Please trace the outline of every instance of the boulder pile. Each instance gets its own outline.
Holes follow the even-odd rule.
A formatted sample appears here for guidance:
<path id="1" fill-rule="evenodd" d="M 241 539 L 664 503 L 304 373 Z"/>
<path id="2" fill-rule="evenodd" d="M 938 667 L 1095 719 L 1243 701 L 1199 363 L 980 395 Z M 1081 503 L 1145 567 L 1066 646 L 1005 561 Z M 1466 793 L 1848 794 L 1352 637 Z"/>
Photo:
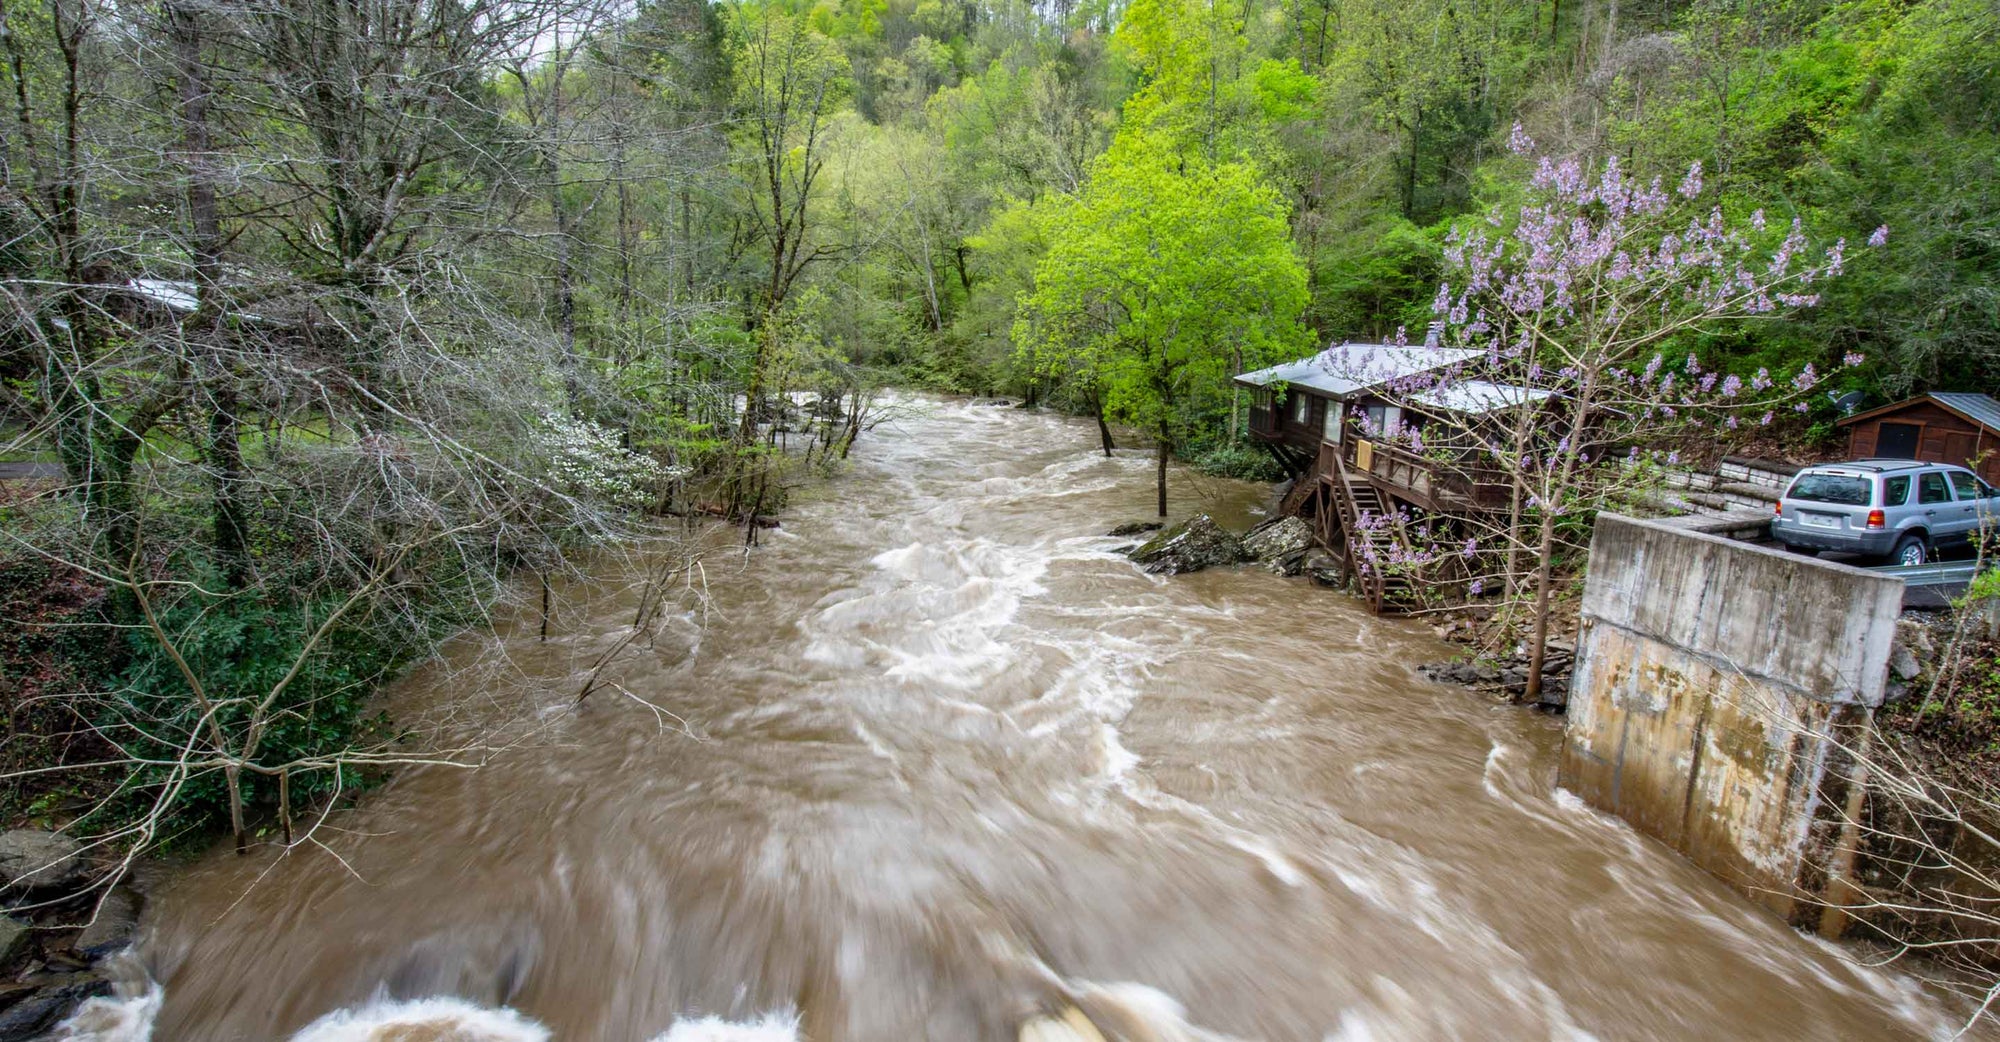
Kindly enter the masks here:
<path id="1" fill-rule="evenodd" d="M 1243 538 L 1243 548 L 1253 559 L 1264 563 L 1275 573 L 1286 576 L 1297 576 L 1305 570 L 1307 557 L 1315 545 L 1315 537 L 1310 524 L 1295 516 L 1285 516 L 1265 521 L 1252 528 Z"/>
<path id="2" fill-rule="evenodd" d="M 1198 514 L 1166 530 L 1130 552 L 1131 559 L 1150 573 L 1169 575 L 1186 574 L 1217 566 L 1239 564 L 1250 559 L 1242 540 L 1222 527 L 1206 514 Z"/>
<path id="3" fill-rule="evenodd" d="M 108 873 L 92 863 L 81 843 L 60 833 L 35 829 L 15 829 L 0 834 L 0 900 L 8 913 L 0 916 L 0 982 L 0 1039 L 36 1038 L 55 1027 L 86 999 L 111 994 L 113 984 L 101 967 L 102 960 L 130 946 L 142 902 L 138 892 L 121 885 L 106 888 Z"/>

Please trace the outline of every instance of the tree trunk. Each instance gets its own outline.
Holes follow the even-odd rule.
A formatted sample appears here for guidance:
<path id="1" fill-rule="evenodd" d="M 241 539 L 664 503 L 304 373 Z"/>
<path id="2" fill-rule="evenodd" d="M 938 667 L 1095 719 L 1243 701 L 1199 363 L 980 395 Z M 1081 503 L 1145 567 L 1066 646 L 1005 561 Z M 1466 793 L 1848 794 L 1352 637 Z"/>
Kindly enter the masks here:
<path id="1" fill-rule="evenodd" d="M 1414 206 L 1418 164 L 1420 159 L 1420 139 L 1423 111 L 1420 105 L 1415 114 L 1410 131 L 1410 145 L 1403 187 L 1402 212 L 1406 219 L 1414 220 Z"/>
<path id="2" fill-rule="evenodd" d="M 240 436 L 239 400 L 232 371 L 225 366 L 215 378 L 210 392 L 211 412 L 208 456 L 213 471 L 213 541 L 216 557 L 226 585 L 233 590 L 241 589 L 249 583 L 250 567 L 246 515 L 242 492 L 245 483 Z"/>
<path id="3" fill-rule="evenodd" d="M 1587 372 L 1572 402 L 1567 435 L 1561 442 L 1571 448 L 1562 456 L 1553 481 L 1544 485 L 1546 501 L 1541 504 L 1539 555 L 1536 574 L 1536 615 L 1529 653 L 1526 700 L 1535 701 L 1542 690 L 1542 673 L 1548 639 L 1552 576 L 1552 559 L 1558 518 L 1572 488 L 1572 481 L 1582 455 L 1583 431 L 1594 408 L 1595 374 Z"/>
<path id="4" fill-rule="evenodd" d="M 228 792 L 229 808 L 232 832 L 236 853 L 241 856 L 247 853 L 247 831 L 241 787 L 241 768 L 233 764 L 224 768 L 225 781 Z"/>
<path id="5" fill-rule="evenodd" d="M 1540 527 L 1539 551 L 1540 559 L 1536 568 L 1535 619 L 1529 647 L 1525 701 L 1533 702 L 1538 700 L 1542 687 L 1542 673 L 1548 639 L 1551 590 L 1551 561 L 1554 539 L 1555 516 L 1545 504 Z"/>
<path id="6" fill-rule="evenodd" d="M 249 570 L 245 509 L 241 499 L 244 474 L 241 449 L 239 403 L 234 368 L 223 350 L 225 301 L 221 289 L 221 235 L 209 113 L 212 90 L 201 54 L 202 34 L 197 13 L 187 4 L 175 4 L 166 11 L 175 57 L 181 108 L 182 145 L 190 226 L 188 246 L 193 263 L 198 306 L 182 328 L 201 340 L 210 417 L 207 455 L 212 474 L 212 545 L 227 587 L 238 590 L 248 582 Z"/>
<path id="7" fill-rule="evenodd" d="M 293 835 L 289 778 L 289 768 L 279 773 L 279 810 L 284 844 L 288 847 L 293 843 Z"/>
<path id="8" fill-rule="evenodd" d="M 1096 421 L 1100 435 L 1103 452 L 1106 458 L 1111 458 L 1114 454 L 1115 446 L 1112 433 L 1106 420 L 1102 400 L 1094 400 Z"/>
<path id="9" fill-rule="evenodd" d="M 1157 455 L 1157 508 L 1158 516 L 1163 519 L 1168 516 L 1168 489 L 1167 485 L 1169 456 L 1171 447 L 1168 433 L 1164 429 L 1160 432 Z"/>
<path id="10" fill-rule="evenodd" d="M 1231 380 L 1231 402 L 1228 432 L 1228 444 L 1234 446 L 1240 443 L 1241 406 L 1242 386 Z M 1232 362 L 1235 373 L 1243 370 L 1242 350 L 1240 345 L 1234 349 Z"/>

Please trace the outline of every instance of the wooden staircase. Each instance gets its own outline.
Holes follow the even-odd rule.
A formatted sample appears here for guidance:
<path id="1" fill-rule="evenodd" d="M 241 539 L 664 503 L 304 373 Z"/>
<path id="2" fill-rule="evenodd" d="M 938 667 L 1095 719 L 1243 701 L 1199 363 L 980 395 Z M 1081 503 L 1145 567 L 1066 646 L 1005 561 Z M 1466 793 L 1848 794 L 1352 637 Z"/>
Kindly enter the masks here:
<path id="1" fill-rule="evenodd" d="M 1355 577 L 1372 610 L 1378 614 L 1405 610 L 1416 602 L 1405 575 L 1383 572 L 1368 562 L 1389 557 L 1401 546 L 1400 525 L 1362 524 L 1363 517 L 1384 517 L 1392 513 L 1378 489 L 1369 482 L 1350 476 L 1336 455 L 1333 470 L 1325 478 L 1338 516 L 1340 532 L 1336 535 L 1328 529 L 1327 535 L 1339 540 L 1329 547 L 1342 554 L 1349 574 Z"/>

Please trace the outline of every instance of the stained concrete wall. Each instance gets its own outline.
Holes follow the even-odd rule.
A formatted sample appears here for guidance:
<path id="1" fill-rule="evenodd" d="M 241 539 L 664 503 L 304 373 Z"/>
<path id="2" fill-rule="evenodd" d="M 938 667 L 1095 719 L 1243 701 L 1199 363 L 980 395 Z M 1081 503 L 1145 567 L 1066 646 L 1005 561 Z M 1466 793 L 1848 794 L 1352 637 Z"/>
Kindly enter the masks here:
<path id="1" fill-rule="evenodd" d="M 1738 542 L 1673 524 L 1602 513 L 1594 528 L 1559 783 L 1588 802 L 1620 816 L 1799 924 L 1837 930 L 1838 916 L 1821 917 L 1826 899 L 1836 902 L 1855 846 L 1853 822 L 1862 793 L 1855 755 L 1867 736 L 1870 711 L 1881 703 L 1902 591 L 1901 579 Z"/>

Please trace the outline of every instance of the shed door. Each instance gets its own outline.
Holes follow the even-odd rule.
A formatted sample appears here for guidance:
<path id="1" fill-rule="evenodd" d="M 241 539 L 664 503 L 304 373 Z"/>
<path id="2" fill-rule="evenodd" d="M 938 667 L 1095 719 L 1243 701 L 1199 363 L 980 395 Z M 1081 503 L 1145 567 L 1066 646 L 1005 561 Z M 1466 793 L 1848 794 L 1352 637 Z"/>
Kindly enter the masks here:
<path id="1" fill-rule="evenodd" d="M 1918 425 L 1901 423 L 1883 422 L 1879 426 L 1875 455 L 1880 458 L 1905 459 L 1916 459 L 1919 439 L 1922 428 Z"/>

